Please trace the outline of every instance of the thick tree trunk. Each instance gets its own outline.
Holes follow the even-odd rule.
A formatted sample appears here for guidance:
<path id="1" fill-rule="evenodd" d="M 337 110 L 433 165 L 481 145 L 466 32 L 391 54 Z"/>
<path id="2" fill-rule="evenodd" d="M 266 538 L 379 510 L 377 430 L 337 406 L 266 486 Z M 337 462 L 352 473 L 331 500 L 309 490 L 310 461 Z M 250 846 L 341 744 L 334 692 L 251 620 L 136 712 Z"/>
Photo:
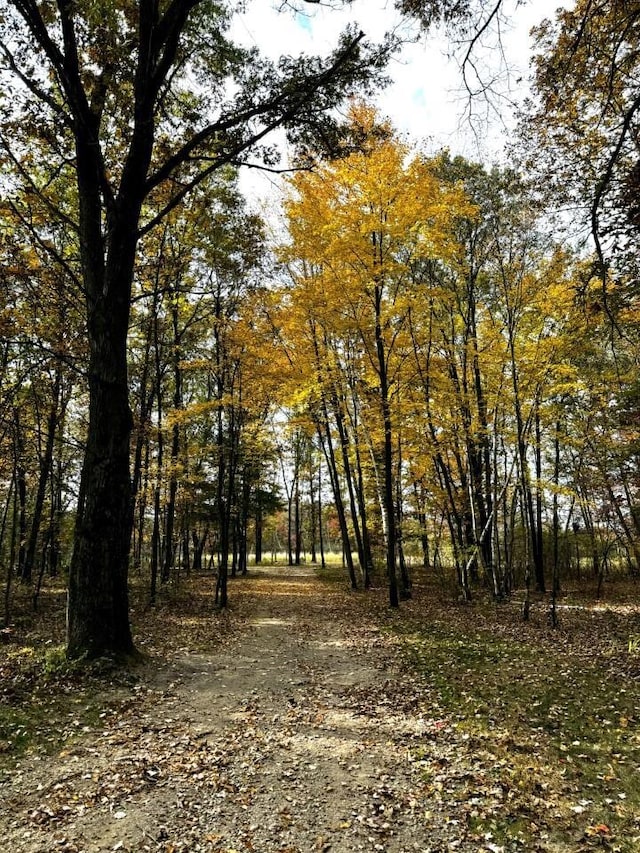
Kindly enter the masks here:
<path id="1" fill-rule="evenodd" d="M 130 544 L 133 521 L 132 490 L 129 461 L 133 420 L 128 397 L 127 341 L 140 212 L 146 193 L 145 180 L 153 149 L 154 129 L 152 99 L 142 83 L 146 70 L 140 64 L 137 85 L 135 126 L 124 162 L 118 193 L 105 198 L 106 175 L 100 147 L 100 114 L 91 111 L 81 95 L 73 103 L 79 218 L 79 245 L 87 312 L 89 419 L 69 580 L 67 618 L 67 654 L 70 658 L 125 657 L 135 652 L 128 615 L 128 577 Z M 70 30 L 66 33 L 70 43 L 76 36 Z M 69 80 L 76 97 L 76 80 Z"/>
<path id="2" fill-rule="evenodd" d="M 127 323 L 122 311 L 114 310 L 113 299 L 107 295 L 94 304 L 90 316 L 89 424 L 81 484 L 82 502 L 78 513 L 73 556 L 70 569 L 68 603 L 68 654 L 70 658 L 130 655 L 134 650 L 128 615 L 128 561 L 132 521 L 129 464 L 129 446 L 132 424 L 128 395 L 126 345 Z"/>
<path id="3" fill-rule="evenodd" d="M 67 655 L 71 658 L 107 656 L 121 658 L 134 652 L 128 612 L 128 576 L 130 543 L 133 520 L 132 491 L 129 462 L 133 420 L 128 397 L 127 340 L 139 208 L 134 197 L 111 223 L 106 261 L 96 198 L 89 193 L 83 195 L 82 171 L 92 165 L 81 161 L 86 152 L 78 148 L 78 163 L 81 215 L 81 250 L 87 298 L 87 330 L 90 349 L 88 374 L 89 390 L 89 421 L 81 481 L 73 553 L 70 567 L 67 618 Z"/>

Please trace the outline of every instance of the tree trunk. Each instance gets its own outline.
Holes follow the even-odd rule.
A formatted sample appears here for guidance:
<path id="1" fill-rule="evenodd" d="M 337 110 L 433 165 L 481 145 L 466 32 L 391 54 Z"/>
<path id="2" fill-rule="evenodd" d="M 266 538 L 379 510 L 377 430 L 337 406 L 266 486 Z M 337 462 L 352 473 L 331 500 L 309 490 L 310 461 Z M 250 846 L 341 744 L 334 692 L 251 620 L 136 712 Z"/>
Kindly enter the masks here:
<path id="1" fill-rule="evenodd" d="M 299 465 L 296 465 L 296 474 L 294 494 L 294 524 L 295 546 L 295 565 L 300 567 L 301 561 L 302 537 L 301 522 L 300 499 L 300 476 Z"/>
<path id="2" fill-rule="evenodd" d="M 553 538 L 552 588 L 551 613 L 551 619 L 552 625 L 555 629 L 558 625 L 557 612 L 557 598 L 559 590 L 559 518 L 558 497 L 560 473 L 560 437 L 561 423 L 557 420 L 555 429 L 554 442 L 554 470 L 553 481 L 555 487 L 553 497 L 553 518 L 552 522 Z"/>
<path id="3" fill-rule="evenodd" d="M 357 589 L 357 583 L 351 550 L 351 546 L 341 490 L 339 478 L 328 418 L 328 414 L 325 407 L 323 425 L 326 436 L 326 444 L 321 432 L 320 426 L 318 426 L 318 434 L 328 467 L 334 500 L 340 528 L 344 559 L 346 564 L 352 589 Z M 324 550 L 322 546 L 322 554 L 324 557 Z"/>
<path id="4" fill-rule="evenodd" d="M 122 191 L 122 208 L 109 224 L 106 263 L 104 256 L 99 189 L 93 173 L 95 169 L 95 152 L 78 145 L 76 149 L 80 206 L 80 238 L 84 280 L 87 296 L 87 328 L 90 351 L 88 372 L 89 388 L 89 422 L 81 480 L 73 553 L 70 567 L 67 618 L 67 654 L 70 658 L 121 657 L 131 655 L 134 651 L 128 612 L 128 576 L 130 543 L 133 519 L 132 492 L 129 465 L 131 435 L 133 423 L 128 396 L 127 345 L 131 291 L 140 207 L 135 198 Z M 140 170 L 140 163 L 130 163 L 129 168 Z M 140 184 L 145 177 L 136 174 L 134 180 Z"/>
<path id="5" fill-rule="evenodd" d="M 335 393 L 332 402 L 340 444 L 344 471 L 353 528 L 360 567 L 363 574 L 363 580 L 365 588 L 369 586 L 366 568 L 366 562 L 359 518 L 356 503 L 351 462 L 349 456 L 349 440 L 340 401 Z"/>
<path id="6" fill-rule="evenodd" d="M 419 526 L 423 568 L 428 571 L 430 566 L 429 545 L 429 539 L 427 525 L 427 519 L 423 497 L 424 486 L 421 481 L 419 490 L 418 486 L 418 482 L 414 480 L 413 486 L 416 510 L 416 515 Z"/>
<path id="7" fill-rule="evenodd" d="M 6 577 L 6 582 L 4 594 L 4 627 L 8 629 L 10 622 L 10 611 L 11 589 L 13 574 L 13 561 L 15 546 L 15 539 L 16 533 L 15 529 L 16 511 L 17 506 L 15 498 L 14 487 L 16 479 L 16 473 L 15 468 L 8 489 L 0 533 L 0 552 L 1 554 L 5 535 L 7 519 L 11 505 L 13 504 L 13 522 L 11 536 L 11 542 L 9 558 L 7 562 Z"/>
<path id="8" fill-rule="evenodd" d="M 238 571 L 239 537 L 239 521 L 237 516 L 233 516 L 230 530 L 231 534 L 231 541 L 230 545 L 231 555 L 231 577 L 235 579 L 237 576 Z"/>
<path id="9" fill-rule="evenodd" d="M 138 419 L 132 470 L 132 500 L 134 504 L 134 518 L 137 509 L 136 527 L 133 538 L 133 571 L 141 569 L 149 475 L 149 464 L 150 446 L 148 433 L 151 425 L 150 417 L 157 389 L 159 390 L 160 381 L 159 377 L 158 302 L 159 286 L 158 277 L 159 263 L 155 277 L 155 286 L 152 306 L 146 328 L 142 371 L 140 381 L 139 409 L 137 415 Z M 154 344 L 156 371 L 156 380 L 149 384 L 149 375 L 151 368 L 151 356 L 152 344 Z"/>
<path id="10" fill-rule="evenodd" d="M 219 552 L 218 575 L 216 587 L 216 603 L 220 609 L 225 609 L 228 605 L 228 570 L 230 539 L 230 532 L 229 528 L 230 517 L 225 501 L 223 497 L 218 504 L 219 526 Z"/>
<path id="11" fill-rule="evenodd" d="M 84 98 L 73 100 L 80 255 L 87 313 L 89 418 L 69 579 L 67 610 L 67 654 L 70 658 L 125 657 L 135 652 L 129 621 L 128 580 L 130 542 L 133 523 L 132 489 L 129 461 L 133 419 L 129 404 L 127 349 L 131 298 L 141 207 L 148 190 L 144 185 L 154 145 L 154 96 L 148 86 L 148 69 L 141 54 L 136 77 L 135 122 L 117 193 L 105 198 L 106 177 L 100 141 L 100 113 L 92 112 Z M 70 89 L 82 88 L 79 76 L 68 81 Z M 76 39 L 70 29 L 65 36 Z M 140 42 L 145 52 L 150 44 Z"/>
<path id="12" fill-rule="evenodd" d="M 382 290 L 381 285 L 375 285 L 375 330 L 377 361 L 380 384 L 380 396 L 384 433 L 384 505 L 387 537 L 386 546 L 386 563 L 390 606 L 395 608 L 399 607 L 399 599 L 396 572 L 396 555 L 397 543 L 394 492 L 393 451 L 393 442 L 386 356 L 381 324 Z"/>
<path id="13" fill-rule="evenodd" d="M 293 491 L 288 495 L 287 510 L 287 553 L 288 565 L 292 566 L 294 564 L 293 545 L 293 500 Z"/>
<path id="14" fill-rule="evenodd" d="M 242 498 L 240 512 L 239 535 L 239 563 L 238 567 L 239 573 L 243 576 L 247 575 L 248 563 L 248 525 L 250 508 L 251 482 L 248 472 L 245 467 L 241 490 Z"/>
<path id="15" fill-rule="evenodd" d="M 22 582 L 27 583 L 31 581 L 31 577 L 26 575 L 25 569 L 26 561 L 26 532 L 27 528 L 26 517 L 26 471 L 24 465 L 24 442 L 18 407 L 14 411 L 14 455 L 16 467 L 16 494 L 18 511 L 17 516 L 17 576 Z"/>
<path id="16" fill-rule="evenodd" d="M 365 589 L 371 588 L 371 580 L 374 573 L 374 566 L 368 522 L 364 484 L 364 477 L 361 456 L 359 448 L 359 438 L 356 430 L 354 445 L 357 475 L 356 484 L 356 495 L 361 526 L 363 553 L 364 565 L 363 563 Z M 357 424 L 353 424 L 357 429 Z"/>
<path id="17" fill-rule="evenodd" d="M 47 430 L 44 454 L 40 461 L 40 469 L 31 526 L 25 552 L 24 573 L 25 578 L 31 578 L 35 564 L 36 553 L 42 518 L 47 487 L 52 467 L 61 387 L 61 370 L 58 366 L 55 376 L 52 399 L 47 421 Z M 36 595 L 34 603 L 38 600 Z M 42 571 L 40 575 L 41 581 Z"/>
<path id="18" fill-rule="evenodd" d="M 90 358 L 89 363 L 89 424 L 81 483 L 82 502 L 78 512 L 73 555 L 70 569 L 68 603 L 68 657 L 130 656 L 134 651 L 128 613 L 128 559 L 132 524 L 129 464 L 129 448 L 132 420 L 128 399 L 127 365 L 128 291 L 125 300 L 106 287 L 106 293 L 96 299 L 89 309 Z"/>
<path id="19" fill-rule="evenodd" d="M 545 592 L 545 586 L 544 567 L 545 561 L 543 531 L 542 502 L 542 444 L 540 410 L 540 399 L 538 394 L 535 403 L 535 464 L 536 476 L 535 499 L 536 534 L 536 584 L 540 592 Z"/>
<path id="20" fill-rule="evenodd" d="M 322 416 L 316 422 L 318 438 L 328 468 L 331 486 L 340 528 L 344 558 L 346 562 L 352 589 L 357 589 L 357 583 L 351 550 L 351 546 L 345 512 L 340 487 L 340 481 L 332 439 L 326 398 L 322 396 L 321 402 Z M 324 363 L 320 353 L 316 327 L 312 320 L 311 325 L 313 340 L 316 372 L 321 385 L 323 380 Z M 325 566 L 323 542 L 321 538 L 321 547 L 322 565 Z M 320 526 L 322 524 L 322 515 L 321 500 L 319 500 Z"/>
<path id="21" fill-rule="evenodd" d="M 322 478 L 321 457 L 318 463 L 318 528 L 319 544 L 321 563 L 323 570 L 326 566 L 324 543 L 323 524 L 322 525 L 323 517 L 322 488 Z"/>
<path id="22" fill-rule="evenodd" d="M 63 505 L 63 450 L 65 426 L 65 415 L 68 398 L 63 403 L 63 411 L 58 421 L 56 441 L 57 446 L 55 471 L 52 471 L 50 488 L 51 494 L 50 526 L 52 531 L 52 535 L 49 566 L 49 573 L 51 577 L 57 577 L 59 572 L 61 559 L 61 527 L 64 514 Z"/>
<path id="23" fill-rule="evenodd" d="M 317 522 L 315 492 L 315 474 L 313 462 L 314 448 L 312 448 L 312 453 L 309 471 L 309 489 L 310 513 L 309 524 L 311 561 L 314 565 L 317 561 L 317 553 L 316 549 L 317 535 Z"/>
<path id="24" fill-rule="evenodd" d="M 401 441 L 400 436 L 398 436 L 398 452 L 396 486 L 396 536 L 398 560 L 400 571 L 400 597 L 405 600 L 411 599 L 411 581 L 405 556 L 403 541 L 403 507 L 401 481 L 402 464 Z"/>
<path id="25" fill-rule="evenodd" d="M 181 448 L 179 420 L 176 418 L 173 423 L 170 459 L 170 471 L 169 494 L 166 507 L 165 530 L 165 550 L 162 571 L 162 583 L 168 582 L 173 567 L 174 559 L 177 548 L 174 544 L 174 533 L 178 485 L 177 466 Z M 175 294 L 172 290 L 171 295 L 171 311 L 173 338 L 171 351 L 174 382 L 173 406 L 176 413 L 182 408 L 182 372 L 180 364 L 181 344 L 181 337 L 178 324 L 178 312 Z"/>
<path id="26" fill-rule="evenodd" d="M 257 503 L 255 515 L 255 561 L 256 565 L 260 565 L 262 561 L 263 545 L 263 511 L 259 502 Z"/>

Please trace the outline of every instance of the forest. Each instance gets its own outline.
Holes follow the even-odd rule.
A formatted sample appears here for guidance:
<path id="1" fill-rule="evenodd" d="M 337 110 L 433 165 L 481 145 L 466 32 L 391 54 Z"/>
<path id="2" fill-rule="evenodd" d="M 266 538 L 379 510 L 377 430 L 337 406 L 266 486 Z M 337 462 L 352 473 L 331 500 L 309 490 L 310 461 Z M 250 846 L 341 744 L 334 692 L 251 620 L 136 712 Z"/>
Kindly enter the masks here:
<path id="1" fill-rule="evenodd" d="M 557 592 L 562 578 L 636 577 L 639 567 L 636 209 L 635 10 L 578 11 L 538 30 L 535 87 L 538 103 L 522 118 L 521 169 L 484 166 L 444 152 L 415 151 L 366 101 L 354 100 L 342 125 L 320 134 L 327 115 L 300 116 L 300 170 L 284 182 L 284 229 L 275 234 L 247 206 L 237 187 L 236 153 L 209 154 L 192 125 L 206 106 L 176 83 L 147 108 L 169 112 L 149 155 L 147 185 L 134 188 L 139 141 L 127 135 L 128 95 L 123 83 L 108 76 L 124 34 L 112 32 L 114 56 L 83 80 L 78 66 L 81 49 L 91 63 L 91 31 L 75 34 L 77 81 L 32 20 L 38 6 L 18 3 L 10 24 L 25 44 L 5 42 L 5 76 L 16 80 L 3 129 L 2 282 L 2 494 L 0 552 L 5 569 L 5 624 L 10 624 L 14 584 L 31 588 L 34 608 L 49 579 L 71 575 L 70 601 L 80 623 L 70 653 L 100 653 L 127 649 L 126 585 L 129 569 L 154 601 L 160 588 L 181 572 L 216 575 L 218 605 L 227 605 L 227 580 L 272 551 L 294 564 L 338 550 L 353 588 L 386 578 L 392 607 L 410 594 L 412 573 L 424 571 L 470 600 L 476 586 L 501 599 L 517 588 Z M 112 143 L 84 181 L 72 152 L 89 116 Z M 25 52 L 30 39 L 64 77 L 58 87 L 46 88 Z M 257 133 L 239 113 L 236 125 L 226 147 L 255 145 Z M 104 636 L 89 636 L 83 623 L 106 606 L 111 624 Z M 355 53 L 343 86 L 353 88 L 371 60 Z M 129 190 L 139 199 L 138 225 L 130 226 Z M 234 57 L 228 75 L 246 67 L 247 57 Z M 331 151 L 310 148 L 316 131 Z M 83 116 L 72 86 L 84 85 Z M 100 549 L 106 567 L 86 567 Z M 176 145 L 166 136 L 174 125 L 183 137 Z M 105 253 L 95 258 L 92 228 Z"/>
<path id="2" fill-rule="evenodd" d="M 107 669 L 118 690 L 127 690 L 126 665 L 207 640 L 228 644 L 273 594 L 273 624 L 288 613 L 279 596 L 308 596 L 310 612 L 367 634 L 377 624 L 381 657 L 431 672 L 443 718 L 461 703 L 490 660 L 501 660 L 523 630 L 559 677 L 579 678 L 585 703 L 596 683 L 585 676 L 590 643 L 631 693 L 614 711 L 628 744 L 606 746 L 630 772 L 601 769 L 592 787 L 623 778 L 621 800 L 640 797 L 629 781 L 638 760 L 634 723 L 640 617 L 635 604 L 640 573 L 640 300 L 637 243 L 640 220 L 640 2 L 577 0 L 535 28 L 530 96 L 520 110 L 505 165 L 493 165 L 417 144 L 399 132 L 373 102 L 399 44 L 397 33 L 376 45 L 351 26 L 327 56 L 285 56 L 273 63 L 231 38 L 235 3 L 192 0 L 9 0 L 0 14 L 0 533 L 2 702 L 18 703 L 36 690 L 93 692 Z M 637 849 L 640 824 L 608 803 L 605 815 L 553 849 L 542 818 L 514 816 L 507 834 L 481 815 L 466 816 L 463 850 Z M 504 20 L 506 1 L 398 0 L 396 7 L 419 34 L 438 27 L 465 50 L 463 69 L 472 65 L 476 40 Z M 273 173 L 281 200 L 277 218 L 262 215 L 243 196 L 238 175 L 248 167 Z M 253 850 L 406 850 L 388 827 L 379 829 L 380 846 L 345 846 L 316 835 L 285 849 L 267 837 Z M 0 766 L 37 722 L 31 710 L 20 724 L 0 705 Z M 226 835 L 199 837 L 131 850 L 235 850 Z M 510 706 L 509 715 L 535 698 L 541 675 L 523 651 L 521 678 L 534 692 Z M 58 846 L 66 850 L 126 849 L 115 835 L 104 847 Z M 585 787 L 572 815 L 588 811 L 594 796 Z M 307 2 L 283 2 L 280 14 L 303 14 Z M 574 697 L 557 703 L 578 725 Z M 428 850 L 454 849 L 437 835 Z M 287 163 L 272 141 L 286 138 Z M 560 746 L 585 740 L 560 732 Z M 44 810 L 40 830 L 58 823 Z M 493 685 L 508 706 L 508 686 Z M 588 718 L 600 730 L 606 711 Z"/>

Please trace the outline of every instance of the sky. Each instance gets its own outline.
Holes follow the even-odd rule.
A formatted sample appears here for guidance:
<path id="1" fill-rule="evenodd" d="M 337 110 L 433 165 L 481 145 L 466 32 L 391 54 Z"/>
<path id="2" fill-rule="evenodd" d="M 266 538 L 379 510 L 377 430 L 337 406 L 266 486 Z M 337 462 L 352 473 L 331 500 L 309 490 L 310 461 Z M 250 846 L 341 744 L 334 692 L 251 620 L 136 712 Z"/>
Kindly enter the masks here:
<path id="1" fill-rule="evenodd" d="M 473 100 L 474 125 L 468 121 L 469 98 L 463 88 L 458 59 L 446 56 L 452 46 L 446 35 L 437 32 L 407 44 L 387 69 L 393 83 L 379 93 L 375 101 L 382 114 L 390 118 L 396 129 L 425 150 L 434 152 L 443 148 L 487 163 L 500 162 L 505 142 L 514 124 L 512 103 L 521 101 L 527 95 L 532 41 L 529 30 L 546 17 L 553 17 L 557 7 L 570 4 L 561 0 L 531 0 L 522 6 L 517 0 L 504 0 L 504 10 L 510 21 L 502 24 L 500 34 L 509 71 L 508 75 L 494 36 L 489 37 L 486 50 L 475 53 L 486 79 L 494 78 L 504 97 L 493 100 L 491 105 L 481 98 Z M 393 8 L 393 0 L 355 0 L 348 8 L 330 8 L 328 4 L 297 4 L 305 13 L 298 12 L 277 0 L 247 0 L 245 13 L 236 19 L 232 33 L 234 38 L 247 45 L 258 45 L 262 53 L 275 59 L 282 55 L 327 54 L 335 45 L 339 34 L 349 22 L 355 21 L 371 41 L 379 40 L 387 30 L 398 27 L 409 36 L 407 28 Z M 252 170 L 241 177 L 241 187 L 250 195 L 269 193 L 275 181 Z"/>

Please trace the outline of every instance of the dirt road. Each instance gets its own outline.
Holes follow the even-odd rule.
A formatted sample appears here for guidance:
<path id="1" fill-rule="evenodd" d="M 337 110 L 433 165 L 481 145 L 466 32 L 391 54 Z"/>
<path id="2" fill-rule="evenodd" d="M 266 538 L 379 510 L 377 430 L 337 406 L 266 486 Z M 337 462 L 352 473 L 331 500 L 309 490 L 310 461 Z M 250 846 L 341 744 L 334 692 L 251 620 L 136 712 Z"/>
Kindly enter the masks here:
<path id="1" fill-rule="evenodd" d="M 393 646 L 367 616 L 359 600 L 316 580 L 310 570 L 263 572 L 235 583 L 231 594 L 241 596 L 244 620 L 240 631 L 208 653 L 182 649 L 167 663 L 147 665 L 140 679 L 100 721 L 59 755 L 27 761 L 0 788 L 4 809 L 0 821 L 5 849 L 20 853 L 127 851 L 131 853 L 193 851 L 280 853 L 380 851 L 387 853 L 499 849 L 465 841 L 459 821 L 450 819 L 446 800 L 438 796 L 437 770 L 455 771 L 455 734 L 427 696 L 402 669 Z"/>

